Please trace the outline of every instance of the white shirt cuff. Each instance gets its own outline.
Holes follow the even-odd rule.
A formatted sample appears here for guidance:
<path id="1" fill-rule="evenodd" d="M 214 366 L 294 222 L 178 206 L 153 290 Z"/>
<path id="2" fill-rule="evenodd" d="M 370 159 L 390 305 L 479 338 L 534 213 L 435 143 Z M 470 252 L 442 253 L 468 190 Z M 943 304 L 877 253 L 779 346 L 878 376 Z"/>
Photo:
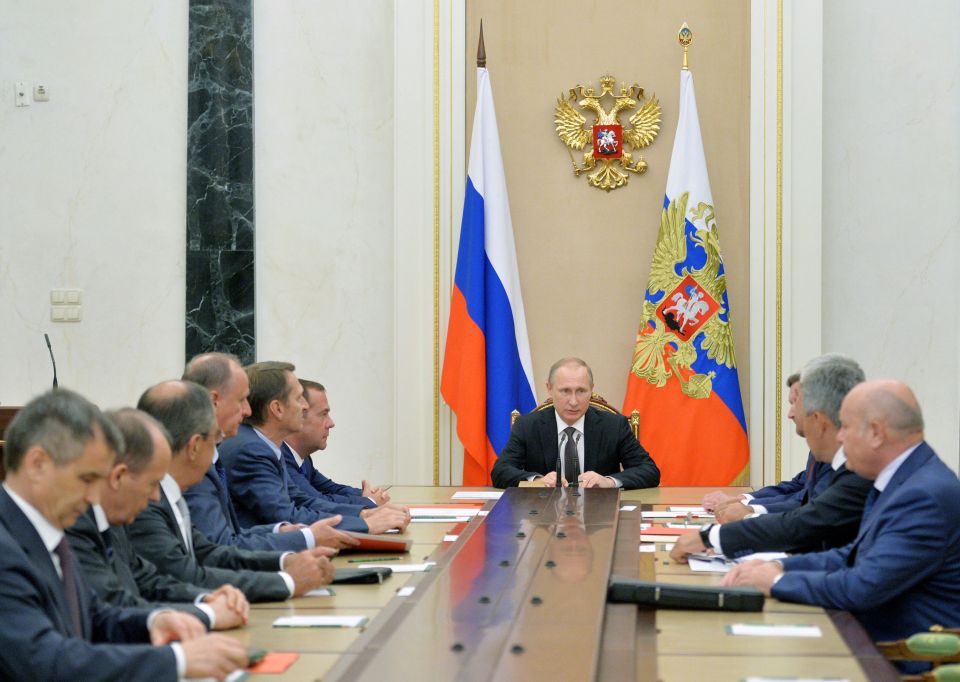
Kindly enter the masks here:
<path id="1" fill-rule="evenodd" d="M 742 493 L 740 497 L 744 502 L 748 502 L 755 498 L 754 497 L 754 496 L 748 493 Z"/>
<path id="2" fill-rule="evenodd" d="M 289 591 L 289 595 L 292 599 L 295 593 L 295 584 L 293 578 L 286 572 L 281 571 L 277 573 L 284 581 Z"/>
<path id="3" fill-rule="evenodd" d="M 610 479 L 615 482 L 615 487 L 618 488 L 622 488 L 624 484 L 620 480 L 613 476 L 608 476 L 606 477 Z"/>
<path id="4" fill-rule="evenodd" d="M 315 547 L 315 538 L 312 532 L 307 528 L 302 528 L 300 530 L 304 537 L 306 542 L 306 546 L 309 550 Z"/>
<path id="5" fill-rule="evenodd" d="M 377 502 L 374 498 L 367 496 L 366 499 L 368 499 L 376 505 L 379 506 Z"/>
<path id="6" fill-rule="evenodd" d="M 760 515 L 769 513 L 765 507 L 761 505 L 749 505 L 753 510 L 753 514 Z"/>
<path id="7" fill-rule="evenodd" d="M 281 528 L 285 525 L 288 525 L 288 522 L 280 522 L 276 524 L 275 524 L 272 530 L 272 533 L 279 533 Z"/>
<path id="8" fill-rule="evenodd" d="M 215 630 L 216 621 L 216 617 L 215 612 L 209 604 L 205 603 L 195 603 L 196 607 L 206 615 L 209 621 L 208 630 Z"/>
<path id="9" fill-rule="evenodd" d="M 169 645 L 171 648 L 175 656 L 178 679 L 184 679 L 186 674 L 186 668 L 187 668 L 185 655 L 179 642 L 174 642 Z"/>
<path id="10" fill-rule="evenodd" d="M 711 526 L 708 534 L 709 540 L 713 548 L 716 553 L 722 553 L 722 550 L 720 538 L 721 524 L 715 524 Z"/>

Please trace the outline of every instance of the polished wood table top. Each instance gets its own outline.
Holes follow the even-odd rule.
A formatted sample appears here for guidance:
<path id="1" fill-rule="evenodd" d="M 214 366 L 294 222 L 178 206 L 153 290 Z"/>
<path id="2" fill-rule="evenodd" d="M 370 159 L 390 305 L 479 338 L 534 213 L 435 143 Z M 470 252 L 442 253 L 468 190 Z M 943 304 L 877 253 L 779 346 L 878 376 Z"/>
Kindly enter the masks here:
<path id="1" fill-rule="evenodd" d="M 420 668 L 432 670 L 428 679 L 516 679 L 547 675 L 559 663 L 569 674 L 558 679 L 717 680 L 740 681 L 752 676 L 864 680 L 884 679 L 885 670 L 867 645 L 852 643 L 851 621 L 816 607 L 768 599 L 762 613 L 659 610 L 646 612 L 626 603 L 601 608 L 606 590 L 586 576 L 608 573 L 690 585 L 719 584 L 721 575 L 696 573 L 668 559 L 667 542 L 657 544 L 656 553 L 637 552 L 642 512 L 674 505 L 698 505 L 709 489 L 685 487 L 621 491 L 619 505 L 639 507 L 613 518 L 581 499 L 579 508 L 553 498 L 539 498 L 538 514 L 530 515 L 530 504 L 513 503 L 468 523 L 415 523 L 404 532 L 414 542 L 410 554 L 346 553 L 333 559 L 338 567 L 357 567 L 357 559 L 399 556 L 384 566 L 436 561 L 430 573 L 396 573 L 378 585 L 335 585 L 331 596 L 298 598 L 284 602 L 253 605 L 249 626 L 227 633 L 254 647 L 299 653 L 299 659 L 282 675 L 250 675 L 251 680 L 383 679 L 420 679 Z M 274 628 L 273 621 L 282 615 L 365 615 L 370 619 L 364 628 Z M 818 638 L 732 636 L 726 628 L 733 623 L 816 625 L 823 634 Z M 453 492 L 488 488 L 397 486 L 390 490 L 392 501 L 403 504 L 450 504 Z M 522 612 L 516 606 L 546 594 L 546 602 Z M 584 643 L 582 632 L 600 631 L 599 643 Z M 475 669 L 464 663 L 473 656 L 488 663 Z M 497 656 L 519 643 L 523 653 Z M 556 539 L 557 528 L 563 528 L 565 538 Z M 727 488 L 731 495 L 748 489 Z M 550 570 L 543 567 L 548 559 L 555 563 Z M 572 516 L 581 522 L 563 525 Z"/>

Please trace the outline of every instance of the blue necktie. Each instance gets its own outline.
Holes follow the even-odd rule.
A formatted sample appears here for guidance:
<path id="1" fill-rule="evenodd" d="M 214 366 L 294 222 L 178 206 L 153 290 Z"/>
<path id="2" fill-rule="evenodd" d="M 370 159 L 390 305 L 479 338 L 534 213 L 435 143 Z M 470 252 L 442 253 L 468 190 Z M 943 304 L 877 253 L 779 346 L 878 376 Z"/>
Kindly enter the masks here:
<path id="1" fill-rule="evenodd" d="M 221 485 L 221 496 L 225 502 L 229 501 L 229 496 L 226 473 L 224 468 L 219 459 L 214 464 L 215 470 L 220 481 Z"/>
<path id="2" fill-rule="evenodd" d="M 881 492 L 876 487 L 872 487 L 866 498 L 862 518 L 861 525 L 871 511 Z"/>

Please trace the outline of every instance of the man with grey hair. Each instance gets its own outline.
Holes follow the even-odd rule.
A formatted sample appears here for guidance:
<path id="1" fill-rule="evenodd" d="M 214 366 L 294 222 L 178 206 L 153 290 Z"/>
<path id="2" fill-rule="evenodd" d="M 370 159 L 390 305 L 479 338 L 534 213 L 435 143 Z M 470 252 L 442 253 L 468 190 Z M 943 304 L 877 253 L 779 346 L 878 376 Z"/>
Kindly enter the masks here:
<path id="1" fill-rule="evenodd" d="M 493 484 L 501 488 L 516 486 L 520 481 L 539 479 L 547 487 L 559 484 L 589 487 L 617 487 L 627 489 L 654 487 L 659 484 L 660 471 L 634 435 L 624 415 L 599 410 L 589 404 L 593 390 L 593 374 L 588 365 L 579 358 L 568 357 L 560 359 L 551 367 L 546 385 L 552 406 L 520 416 L 512 428 L 510 437 L 491 472 Z"/>
<path id="2" fill-rule="evenodd" d="M 851 611 L 874 640 L 897 640 L 928 629 L 933 624 L 960 627 L 960 487 L 956 474 L 940 460 L 924 439 L 922 413 L 913 392 L 901 381 L 885 380 L 862 383 L 850 391 L 841 405 L 839 438 L 847 457 L 847 467 L 873 483 L 857 537 L 846 546 L 823 552 L 790 557 L 778 562 L 753 561 L 733 568 L 723 584 L 755 586 L 781 601 L 792 601 Z"/>
<path id="3" fill-rule="evenodd" d="M 100 503 L 92 505 L 66 533 L 87 581 L 102 599 L 117 606 L 140 607 L 156 607 L 160 601 L 167 607 L 195 615 L 211 629 L 225 630 L 244 625 L 248 616 L 249 605 L 242 592 L 227 584 L 211 591 L 179 580 L 158 570 L 151 562 L 138 555 L 131 544 L 126 528 L 151 501 L 159 502 L 159 485 L 171 462 L 169 436 L 163 426 L 148 414 L 130 407 L 105 414 L 123 435 L 124 447 L 120 449 L 101 489 Z"/>
<path id="4" fill-rule="evenodd" d="M 216 544 L 232 545 L 246 549 L 296 551 L 321 545 L 337 549 L 357 544 L 356 540 L 333 527 L 342 522 L 340 515 L 314 521 L 308 526 L 290 523 L 290 519 L 265 524 L 251 525 L 248 529 L 242 526 L 230 496 L 229 482 L 217 448 L 215 448 L 213 462 L 201 480 L 184 493 L 194 526 Z M 248 377 L 236 357 L 225 353 L 212 352 L 196 356 L 186 366 L 182 379 L 200 384 L 209 391 L 222 438 L 229 439 L 236 435 L 242 420 L 250 415 Z"/>
<path id="5" fill-rule="evenodd" d="M 141 680 L 175 680 L 184 676 L 221 678 L 248 662 L 242 643 L 217 634 L 207 634 L 201 622 L 191 615 L 174 611 L 119 608 L 102 602 L 85 582 L 64 533 L 89 506 L 99 502 L 100 488 L 109 472 L 116 452 L 123 447 L 121 436 L 95 405 L 70 390 L 58 389 L 35 398 L 20 411 L 6 431 L 4 456 L 7 475 L 0 491 L 0 613 L 5 614 L 0 629 L 0 679 Z"/>
<path id="6" fill-rule="evenodd" d="M 804 434 L 813 455 L 819 462 L 828 463 L 831 469 L 824 489 L 793 510 L 750 517 L 730 523 L 706 525 L 699 533 L 682 536 L 671 551 L 671 559 L 685 563 L 689 554 L 711 548 L 731 559 L 763 551 L 811 552 L 845 545 L 856 536 L 871 483 L 845 467 L 846 458 L 837 438 L 840 427 L 839 407 L 846 394 L 865 379 L 864 373 L 856 362 L 845 356 L 833 354 L 812 359 L 802 370 L 794 409 L 797 426 Z"/>
<path id="7" fill-rule="evenodd" d="M 721 491 L 712 492 L 704 496 L 702 504 L 707 511 L 712 511 L 719 522 L 726 523 L 738 520 L 753 514 L 765 514 L 769 512 L 782 512 L 797 508 L 800 504 L 823 490 L 832 470 L 828 463 L 820 462 L 810 452 L 804 469 L 791 479 L 767 486 L 753 492 L 736 495 L 728 495 Z M 794 422 L 796 433 L 799 437 L 804 437 L 802 421 L 797 419 L 795 406 L 800 388 L 800 372 L 795 372 L 786 379 L 789 409 L 786 417 Z"/>
<path id="8" fill-rule="evenodd" d="M 171 437 L 173 454 L 168 474 L 161 480 L 160 502 L 151 502 L 130 527 L 130 536 L 137 551 L 150 560 L 161 570 L 186 582 L 213 588 L 229 583 L 239 588 L 250 601 L 278 601 L 301 594 L 331 581 L 334 569 L 327 558 L 334 550 L 322 547 L 296 552 L 254 551 L 213 543 L 194 527 L 182 493 L 200 481 L 211 465 L 215 444 L 220 432 L 208 391 L 194 382 L 167 381 L 150 388 L 141 397 L 137 407 L 153 416 L 166 427 Z"/>

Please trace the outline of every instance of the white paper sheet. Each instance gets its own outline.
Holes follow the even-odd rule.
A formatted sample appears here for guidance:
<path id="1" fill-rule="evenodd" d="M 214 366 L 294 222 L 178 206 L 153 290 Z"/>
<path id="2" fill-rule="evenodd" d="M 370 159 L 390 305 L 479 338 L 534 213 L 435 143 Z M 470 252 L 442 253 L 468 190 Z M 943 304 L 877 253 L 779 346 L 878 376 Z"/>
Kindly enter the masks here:
<path id="1" fill-rule="evenodd" d="M 290 616 L 277 618 L 273 623 L 273 627 L 300 627 L 307 628 L 330 627 L 359 627 L 365 624 L 368 620 L 368 616 L 356 616 L 342 615 L 338 616 L 330 615 L 302 615 L 298 616 Z"/>
<path id="2" fill-rule="evenodd" d="M 639 546 L 639 551 L 642 553 L 654 553 L 656 550 L 656 543 L 641 543 Z"/>
<path id="3" fill-rule="evenodd" d="M 636 510 L 638 506 L 634 505 L 625 505 L 620 508 L 620 511 L 624 511 L 631 512 Z"/>
<path id="4" fill-rule="evenodd" d="M 417 518 L 415 517 L 411 519 L 411 523 L 451 523 L 468 522 L 471 518 L 466 516 L 458 517 L 452 517 L 444 516 L 439 518 Z"/>
<path id="5" fill-rule="evenodd" d="M 309 597 L 322 597 L 333 596 L 334 592 L 329 588 L 316 588 L 318 589 L 311 590 L 303 595 Z"/>
<path id="6" fill-rule="evenodd" d="M 687 512 L 663 511 L 643 511 L 642 515 L 644 519 L 682 519 L 687 516 Z M 698 514 L 690 514 L 691 519 L 695 519 L 702 524 L 705 520 L 714 519 L 713 515 L 708 513 Z"/>
<path id="7" fill-rule="evenodd" d="M 497 500 L 502 496 L 503 492 L 501 491 L 458 491 L 453 494 L 451 499 L 466 500 Z"/>
<path id="8" fill-rule="evenodd" d="M 448 534 L 443 537 L 443 542 L 456 542 L 458 538 L 458 535 L 454 534 Z"/>
<path id="9" fill-rule="evenodd" d="M 413 594 L 416 588 L 412 586 L 405 586 L 397 591 L 397 596 L 402 597 L 407 597 Z"/>
<path id="10" fill-rule="evenodd" d="M 763 636 L 786 637 L 798 637 L 817 638 L 822 637 L 822 631 L 818 626 L 804 625 L 756 624 L 736 623 L 728 626 L 729 634 L 741 636 Z"/>
<path id="11" fill-rule="evenodd" d="M 391 568 L 393 573 L 401 573 L 424 572 L 429 571 L 432 566 L 436 565 L 436 562 L 429 561 L 424 563 L 414 564 L 398 564 L 386 563 L 382 564 L 372 563 L 369 564 L 365 563 L 361 565 L 364 568 Z"/>
<path id="12" fill-rule="evenodd" d="M 477 515 L 480 510 L 476 508 L 468 507 L 452 507 L 448 508 L 438 507 L 418 507 L 410 506 L 411 517 L 415 518 L 427 516 L 470 517 Z"/>
<path id="13" fill-rule="evenodd" d="M 704 514 L 709 513 L 701 506 L 669 506 L 668 510 L 672 512 L 677 512 L 697 514 Z"/>

